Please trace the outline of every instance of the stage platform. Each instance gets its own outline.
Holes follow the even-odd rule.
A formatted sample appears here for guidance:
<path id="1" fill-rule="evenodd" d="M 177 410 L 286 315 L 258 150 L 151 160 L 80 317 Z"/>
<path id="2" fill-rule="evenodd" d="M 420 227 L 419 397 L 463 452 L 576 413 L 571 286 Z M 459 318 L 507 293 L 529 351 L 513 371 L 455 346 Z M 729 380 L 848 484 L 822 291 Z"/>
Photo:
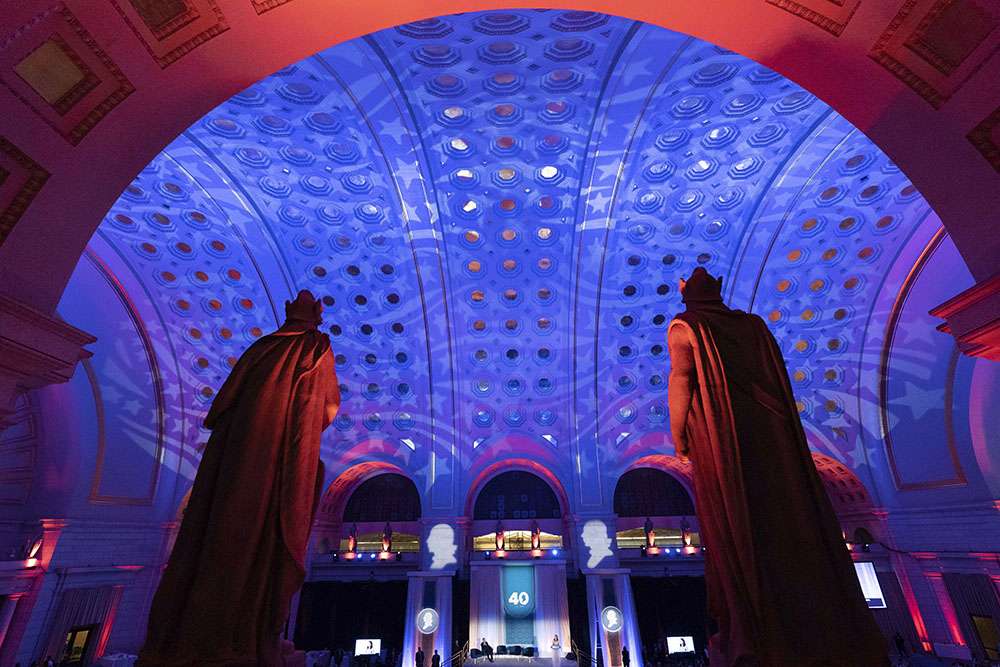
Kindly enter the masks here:
<path id="1" fill-rule="evenodd" d="M 542 667 L 553 667 L 553 661 L 551 656 L 527 658 L 523 656 L 513 655 L 494 655 L 494 662 L 490 663 L 488 659 L 484 657 L 474 659 L 470 658 L 466 658 L 465 665 L 475 664 L 481 667 L 485 665 L 492 665 L 496 667 Z M 577 667 L 576 661 L 572 661 L 564 658 L 559 660 L 557 667 Z"/>

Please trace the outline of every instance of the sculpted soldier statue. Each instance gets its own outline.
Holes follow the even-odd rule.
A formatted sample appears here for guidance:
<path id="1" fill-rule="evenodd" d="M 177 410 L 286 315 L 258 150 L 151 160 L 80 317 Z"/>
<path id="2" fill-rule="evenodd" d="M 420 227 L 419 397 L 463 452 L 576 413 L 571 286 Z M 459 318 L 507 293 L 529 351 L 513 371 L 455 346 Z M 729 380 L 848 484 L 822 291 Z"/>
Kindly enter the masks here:
<path id="1" fill-rule="evenodd" d="M 333 355 L 327 335 L 318 331 L 322 306 L 308 291 L 301 291 L 294 302 L 286 302 L 286 322 L 275 333 L 262 337 L 247 349 L 216 396 L 204 424 L 213 431 L 206 446 L 175 545 L 150 610 L 146 642 L 136 664 L 141 667 L 280 667 L 305 664 L 305 653 L 292 651 L 291 643 L 280 639 L 293 594 L 303 585 L 305 552 L 324 477 L 324 467 L 319 458 L 320 436 L 336 415 L 340 399 Z"/>
<path id="2" fill-rule="evenodd" d="M 383 552 L 387 552 L 391 551 L 392 545 L 392 536 L 393 532 L 389 521 L 386 521 L 383 531 L 382 540 L 382 548 Z"/>
<path id="3" fill-rule="evenodd" d="M 757 316 L 728 308 L 721 298 L 722 283 L 699 266 L 687 281 L 679 281 L 686 311 L 676 316 L 667 330 L 670 355 L 669 402 L 671 430 L 677 455 L 692 462 L 698 518 L 705 546 L 709 613 L 718 623 L 720 632 L 711 639 L 712 663 L 731 667 L 883 667 L 889 664 L 886 646 L 865 601 L 835 515 L 812 460 L 798 415 L 782 354 L 764 322 Z"/>

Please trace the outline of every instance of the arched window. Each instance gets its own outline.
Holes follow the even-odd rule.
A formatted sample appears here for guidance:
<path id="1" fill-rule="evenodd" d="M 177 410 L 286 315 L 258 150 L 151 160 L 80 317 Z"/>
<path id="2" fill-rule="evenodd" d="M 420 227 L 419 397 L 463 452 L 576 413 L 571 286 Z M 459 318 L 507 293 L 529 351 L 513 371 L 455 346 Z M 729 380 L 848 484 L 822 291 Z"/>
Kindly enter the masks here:
<path id="1" fill-rule="evenodd" d="M 366 480 L 353 491 L 345 507 L 343 517 L 344 522 L 382 522 L 417 521 L 421 515 L 421 506 L 419 493 L 414 483 L 405 476 L 393 473 L 384 473 Z"/>
<path id="2" fill-rule="evenodd" d="M 485 484 L 476 500 L 473 515 L 473 519 L 529 519 L 558 518 L 562 515 L 558 500 L 552 488 L 541 478 L 531 473 L 523 471 L 511 471 L 500 474 Z"/>
<path id="3" fill-rule="evenodd" d="M 637 468 L 627 472 L 620 478 L 615 490 L 614 501 L 614 511 L 620 517 L 671 516 L 694 516 L 695 511 L 691 497 L 683 485 L 671 475 L 661 470 L 650 468 Z"/>

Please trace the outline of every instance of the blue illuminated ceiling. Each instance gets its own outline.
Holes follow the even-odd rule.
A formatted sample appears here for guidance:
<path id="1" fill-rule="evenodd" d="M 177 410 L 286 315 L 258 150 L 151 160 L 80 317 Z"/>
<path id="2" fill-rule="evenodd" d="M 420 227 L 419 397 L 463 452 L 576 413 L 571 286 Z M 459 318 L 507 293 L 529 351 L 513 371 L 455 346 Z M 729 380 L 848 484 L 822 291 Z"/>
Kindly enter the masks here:
<path id="1" fill-rule="evenodd" d="M 198 422 L 237 357 L 255 338 L 277 327 L 285 299 L 306 287 L 322 298 L 342 386 L 342 411 L 325 437 L 324 458 L 344 458 L 362 440 L 381 440 L 366 456 L 402 451 L 414 468 L 439 457 L 442 466 L 466 466 L 512 432 L 551 452 L 570 469 L 570 452 L 631 447 L 662 452 L 667 431 L 665 326 L 682 307 L 676 284 L 699 265 L 724 276 L 731 305 L 754 311 L 768 320 L 785 354 L 812 446 L 856 468 L 868 464 L 853 406 L 875 389 L 859 385 L 864 329 L 883 277 L 904 242 L 922 225 L 940 225 L 919 193 L 877 147 L 822 102 L 776 73 L 735 54 L 685 35 L 615 17 L 557 10 L 523 10 L 508 14 L 462 14 L 408 24 L 338 45 L 276 73 L 218 107 L 167 147 L 135 180 L 108 214 L 91 246 L 98 253 L 113 252 L 143 284 L 175 356 L 184 403 Z M 204 441 L 206 434 L 189 425 L 188 441 Z"/>

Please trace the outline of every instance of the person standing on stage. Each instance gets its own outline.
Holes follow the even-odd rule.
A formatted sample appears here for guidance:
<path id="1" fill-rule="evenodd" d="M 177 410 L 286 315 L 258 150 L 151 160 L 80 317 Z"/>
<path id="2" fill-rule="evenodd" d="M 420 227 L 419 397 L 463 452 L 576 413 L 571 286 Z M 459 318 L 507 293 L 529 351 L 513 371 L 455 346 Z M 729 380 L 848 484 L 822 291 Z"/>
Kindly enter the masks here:
<path id="1" fill-rule="evenodd" d="M 415 655 L 415 667 L 424 667 L 424 651 L 419 646 Z"/>
<path id="2" fill-rule="evenodd" d="M 431 667 L 441 667 L 441 656 L 436 648 L 432 657 Z"/>
<path id="3" fill-rule="evenodd" d="M 551 646 L 552 652 L 552 667 L 559 667 L 560 661 L 561 646 L 560 641 L 558 635 L 554 635 Z"/>
<path id="4" fill-rule="evenodd" d="M 622 663 L 623 667 L 630 667 L 630 655 L 627 646 L 623 646 L 621 653 Z"/>

